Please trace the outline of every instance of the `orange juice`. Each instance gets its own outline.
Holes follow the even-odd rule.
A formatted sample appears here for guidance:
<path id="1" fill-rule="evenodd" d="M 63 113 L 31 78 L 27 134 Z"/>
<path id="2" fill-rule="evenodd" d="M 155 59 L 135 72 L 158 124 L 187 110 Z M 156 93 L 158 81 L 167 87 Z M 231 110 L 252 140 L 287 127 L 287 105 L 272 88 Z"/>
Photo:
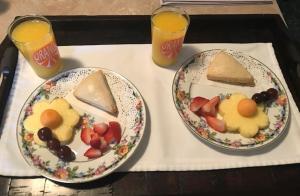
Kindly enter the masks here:
<path id="1" fill-rule="evenodd" d="M 21 52 L 31 65 L 37 75 L 43 78 L 48 78 L 54 76 L 60 70 L 62 66 L 59 53 L 54 36 L 51 25 L 49 21 L 43 17 L 39 18 L 37 16 L 27 17 L 29 18 L 24 17 L 20 19 L 19 18 L 20 22 L 15 22 L 11 25 L 10 30 L 10 36 L 12 40 Z"/>
<path id="2" fill-rule="evenodd" d="M 177 56 L 181 49 L 182 45 L 189 22 L 189 18 L 186 14 L 179 11 L 174 8 L 167 9 L 163 6 L 163 10 L 157 12 L 152 15 L 152 55 L 153 61 L 157 64 L 161 66 L 167 66 L 175 63 Z"/>

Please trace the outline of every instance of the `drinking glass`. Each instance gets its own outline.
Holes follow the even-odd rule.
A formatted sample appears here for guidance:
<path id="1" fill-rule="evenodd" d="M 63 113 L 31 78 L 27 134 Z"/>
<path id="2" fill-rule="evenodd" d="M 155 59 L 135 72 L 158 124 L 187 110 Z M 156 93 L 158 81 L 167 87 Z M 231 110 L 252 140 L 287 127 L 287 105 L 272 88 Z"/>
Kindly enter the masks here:
<path id="1" fill-rule="evenodd" d="M 51 24 L 49 20 L 42 16 L 32 15 L 27 16 L 19 17 L 11 23 L 8 29 L 8 34 L 10 38 L 29 63 L 37 75 L 42 78 L 49 78 L 57 74 L 61 70 L 62 66 L 60 56 Z"/>
<path id="2" fill-rule="evenodd" d="M 163 6 L 159 8 L 154 11 L 151 17 L 152 44 L 152 58 L 155 63 L 160 66 L 168 66 L 174 64 L 181 49 L 190 20 L 188 15 L 185 11 L 178 7 L 167 5 L 169 6 Z"/>

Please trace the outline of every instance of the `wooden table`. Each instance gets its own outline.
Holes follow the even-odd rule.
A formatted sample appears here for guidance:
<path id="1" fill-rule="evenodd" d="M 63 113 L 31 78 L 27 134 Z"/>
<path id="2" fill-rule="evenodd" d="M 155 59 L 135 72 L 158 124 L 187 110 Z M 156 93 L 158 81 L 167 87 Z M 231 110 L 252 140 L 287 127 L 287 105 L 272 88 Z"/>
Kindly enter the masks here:
<path id="1" fill-rule="evenodd" d="M 44 178 L 10 178 L 0 177 L 0 195 L 4 195 L 8 194 L 13 195 L 79 195 L 83 196 L 88 195 L 178 195 L 185 195 L 189 194 L 196 195 L 227 195 L 231 194 L 254 195 L 264 195 L 271 193 L 278 195 L 299 195 L 300 189 L 300 165 L 289 165 L 287 166 L 261 167 L 249 168 L 212 171 L 182 172 L 148 172 L 126 173 L 114 173 L 102 179 L 86 184 L 76 184 L 64 185 L 50 181 Z"/>
<path id="2" fill-rule="evenodd" d="M 288 195 L 295 193 L 300 192 L 300 164 L 293 164 L 291 165 L 273 166 L 205 171 L 156 172 L 144 172 L 114 173 L 106 177 L 92 182 L 81 184 L 65 184 L 57 183 L 41 177 L 37 178 L 11 177 L 0 176 L 0 195 L 80 195 L 155 195 L 178 194 L 203 194 L 214 195 L 228 193 L 247 195 L 273 193 Z M 186 43 L 223 42 L 241 43 L 246 42 L 262 42 L 267 41 L 273 43 L 276 55 L 281 67 L 288 85 L 299 108 L 300 102 L 299 97 L 299 87 L 295 81 L 299 79 L 297 75 L 293 75 L 298 55 L 291 55 L 293 46 L 291 41 L 288 36 L 288 32 L 279 15 L 218 15 L 220 16 L 206 15 L 200 16 L 196 15 L 191 17 L 191 25 L 186 39 Z M 68 17 L 49 17 L 53 22 L 53 27 L 56 33 L 58 45 L 137 43 L 150 43 L 150 23 L 149 16 L 114 16 L 84 17 L 80 16 Z M 80 29 L 68 28 L 63 27 L 75 27 L 79 23 L 83 24 L 87 20 L 91 20 L 101 26 L 105 24 L 111 31 L 118 32 L 122 29 L 128 29 L 119 33 L 110 34 L 105 31 L 100 31 L 95 34 L 92 33 L 88 36 L 77 36 Z M 7 38 L 0 46 L 0 59 L 3 53 L 4 48 L 12 44 Z M 137 26 L 134 31 L 129 31 L 131 25 Z M 84 31 L 89 31 L 88 26 Z M 67 32 L 68 37 L 64 36 Z M 70 21 L 66 23 L 61 21 Z"/>

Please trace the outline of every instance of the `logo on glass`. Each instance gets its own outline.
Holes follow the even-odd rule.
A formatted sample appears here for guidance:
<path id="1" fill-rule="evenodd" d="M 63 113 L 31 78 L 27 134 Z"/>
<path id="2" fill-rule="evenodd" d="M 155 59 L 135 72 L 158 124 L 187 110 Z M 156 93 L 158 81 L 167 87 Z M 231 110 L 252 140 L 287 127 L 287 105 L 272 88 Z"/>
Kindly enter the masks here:
<path id="1" fill-rule="evenodd" d="M 33 60 L 39 65 L 44 66 L 48 68 L 49 68 L 54 65 L 58 61 L 59 57 L 59 54 L 58 49 L 55 43 L 53 42 L 51 42 L 49 43 L 35 52 L 33 54 Z"/>
<path id="2" fill-rule="evenodd" d="M 183 43 L 184 37 L 183 37 L 176 39 L 167 41 L 163 43 L 162 44 L 160 50 L 161 48 L 161 53 L 168 58 L 172 58 L 176 57 L 178 53 L 179 53 Z"/>

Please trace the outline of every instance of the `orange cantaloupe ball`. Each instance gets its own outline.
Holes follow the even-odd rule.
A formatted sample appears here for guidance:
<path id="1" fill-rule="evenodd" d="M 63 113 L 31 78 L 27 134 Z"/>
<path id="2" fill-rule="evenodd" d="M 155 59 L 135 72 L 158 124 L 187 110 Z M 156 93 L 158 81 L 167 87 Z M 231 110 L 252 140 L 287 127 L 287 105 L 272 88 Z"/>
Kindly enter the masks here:
<path id="1" fill-rule="evenodd" d="M 247 98 L 243 99 L 239 102 L 237 107 L 239 114 L 240 114 L 245 117 L 251 117 L 255 115 L 257 111 L 257 106 L 255 101 L 251 99 Z"/>
<path id="2" fill-rule="evenodd" d="M 52 129 L 54 129 L 60 125 L 62 125 L 61 124 L 63 120 L 61 116 L 56 110 L 52 109 L 46 109 L 46 110 L 42 112 L 40 117 L 40 121 L 43 126 L 48 127 Z"/>

